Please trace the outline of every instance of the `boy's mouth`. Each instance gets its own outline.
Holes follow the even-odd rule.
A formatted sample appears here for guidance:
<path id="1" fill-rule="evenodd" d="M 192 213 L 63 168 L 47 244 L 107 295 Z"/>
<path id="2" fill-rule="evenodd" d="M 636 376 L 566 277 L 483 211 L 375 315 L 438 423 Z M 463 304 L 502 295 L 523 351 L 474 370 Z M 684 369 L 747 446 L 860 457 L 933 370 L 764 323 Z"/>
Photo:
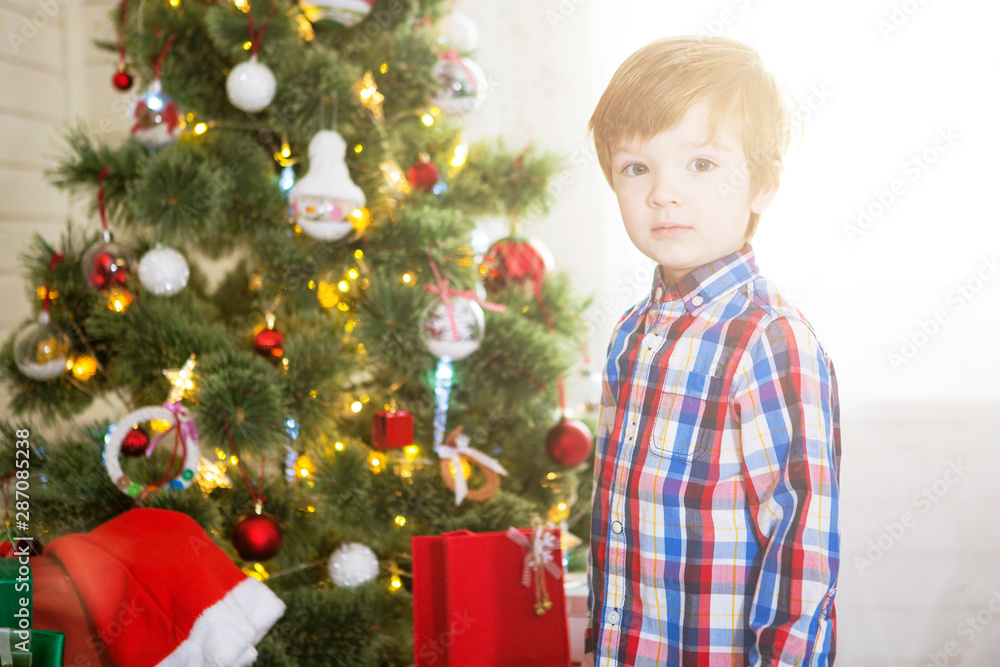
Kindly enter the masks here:
<path id="1" fill-rule="evenodd" d="M 669 223 L 659 223 L 655 224 L 651 231 L 653 235 L 657 237 L 672 238 L 677 237 L 682 235 L 692 228 L 689 227 L 668 222 Z"/>

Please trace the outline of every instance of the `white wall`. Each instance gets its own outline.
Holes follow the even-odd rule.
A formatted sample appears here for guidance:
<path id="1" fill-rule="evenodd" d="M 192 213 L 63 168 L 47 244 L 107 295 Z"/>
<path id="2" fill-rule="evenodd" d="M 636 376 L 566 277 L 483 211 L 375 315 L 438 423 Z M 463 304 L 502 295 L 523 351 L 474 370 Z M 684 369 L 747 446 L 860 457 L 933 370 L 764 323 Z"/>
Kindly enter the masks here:
<path id="1" fill-rule="evenodd" d="M 495 95 L 469 121 L 470 131 L 482 136 L 502 134 L 579 156 L 586 152 L 585 125 L 604 87 L 622 59 L 656 37 L 712 31 L 751 43 L 789 87 L 799 103 L 812 106 L 801 143 L 789 153 L 781 192 L 764 216 L 754 243 L 761 269 L 776 281 L 813 323 L 837 368 L 842 400 L 842 562 L 838 594 L 839 664 L 851 667 L 909 667 L 1000 664 L 1000 531 L 993 498 L 1000 440 L 991 418 L 1000 404 L 1000 386 L 993 380 L 1000 367 L 1000 280 L 986 281 L 976 297 L 957 309 L 946 297 L 1000 247 L 995 200 L 999 53 L 994 33 L 999 7 L 982 3 L 867 2 L 803 3 L 790 0 L 718 0 L 708 3 L 666 3 L 661 0 L 513 0 L 490 2 L 467 0 L 457 7 L 476 19 L 484 35 L 475 58 L 497 82 Z M 605 312 L 611 320 L 593 328 L 591 354 L 602 356 L 613 321 L 645 289 L 627 290 L 643 257 L 632 248 L 595 159 L 572 169 L 555 213 L 535 230 L 583 290 L 597 295 L 594 322 Z M 886 356 L 939 308 L 947 308 L 946 321 L 912 359 L 893 370 Z M 844 229 L 896 179 L 904 180 L 905 192 L 853 244 Z M 916 182 L 903 169 L 907 159 L 933 145 L 938 129 L 950 125 L 961 135 Z M 883 41 L 877 21 L 894 19 L 902 24 Z"/>

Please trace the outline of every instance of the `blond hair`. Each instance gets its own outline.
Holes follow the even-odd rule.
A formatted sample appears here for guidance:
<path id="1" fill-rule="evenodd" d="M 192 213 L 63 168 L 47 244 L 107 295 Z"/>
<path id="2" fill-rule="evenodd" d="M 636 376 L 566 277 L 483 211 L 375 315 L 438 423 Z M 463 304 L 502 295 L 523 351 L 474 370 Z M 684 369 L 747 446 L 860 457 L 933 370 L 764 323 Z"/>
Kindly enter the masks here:
<path id="1" fill-rule="evenodd" d="M 655 41 L 633 53 L 616 71 L 588 123 L 594 137 L 598 158 L 607 180 L 612 185 L 611 152 L 634 141 L 645 141 L 678 123 L 690 107 L 701 101 L 707 101 L 709 113 L 708 141 L 717 141 L 720 126 L 724 124 L 742 143 L 748 167 L 751 198 L 779 179 L 779 167 L 790 140 L 789 114 L 782 98 L 782 90 L 775 78 L 765 70 L 759 54 L 747 45 L 727 37 L 670 37 Z M 746 234 L 748 242 L 756 230 L 760 215 L 751 211 Z"/>

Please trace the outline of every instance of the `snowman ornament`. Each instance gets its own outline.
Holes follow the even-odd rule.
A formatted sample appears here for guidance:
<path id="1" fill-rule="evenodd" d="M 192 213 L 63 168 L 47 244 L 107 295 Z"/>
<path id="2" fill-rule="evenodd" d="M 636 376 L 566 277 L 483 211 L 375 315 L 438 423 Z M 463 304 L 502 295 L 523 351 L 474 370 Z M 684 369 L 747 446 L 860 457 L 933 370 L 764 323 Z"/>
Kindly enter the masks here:
<path id="1" fill-rule="evenodd" d="M 289 199 L 295 221 L 305 234 L 318 240 L 327 241 L 338 241 L 348 236 L 354 228 L 350 218 L 353 211 L 365 205 L 366 200 L 363 191 L 351 180 L 345 160 L 346 142 L 336 131 L 324 130 L 316 134 L 309 144 L 309 170 L 291 189 Z"/>

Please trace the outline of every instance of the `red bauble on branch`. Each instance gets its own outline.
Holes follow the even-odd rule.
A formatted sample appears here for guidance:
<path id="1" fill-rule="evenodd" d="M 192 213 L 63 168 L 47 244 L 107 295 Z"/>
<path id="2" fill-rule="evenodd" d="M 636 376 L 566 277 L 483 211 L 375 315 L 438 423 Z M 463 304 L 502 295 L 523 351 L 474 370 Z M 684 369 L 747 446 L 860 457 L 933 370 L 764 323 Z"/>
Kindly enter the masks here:
<path id="1" fill-rule="evenodd" d="M 253 343 L 255 351 L 265 357 L 272 359 L 280 358 L 284 355 L 283 342 L 283 335 L 275 329 L 263 329 L 255 335 Z"/>
<path id="2" fill-rule="evenodd" d="M 593 446 L 593 437 L 591 431 L 583 422 L 576 420 L 567 420 L 564 416 L 558 424 L 551 429 L 546 438 L 546 446 L 548 454 L 556 463 L 565 468 L 574 467 L 586 461 L 590 454 Z"/>
<path id="3" fill-rule="evenodd" d="M 264 514 L 250 514 L 242 517 L 238 520 L 232 531 L 232 543 L 237 552 L 242 559 L 255 562 L 265 561 L 276 555 L 282 545 L 282 531 L 277 521 L 271 516 Z"/>
<path id="4" fill-rule="evenodd" d="M 113 74 L 112 79 L 112 83 L 115 88 L 120 91 L 127 91 L 133 86 L 133 78 L 129 72 L 124 69 L 120 69 Z"/>
<path id="5" fill-rule="evenodd" d="M 550 252 L 539 240 L 519 237 L 508 237 L 499 240 L 490 247 L 483 259 L 484 277 L 484 285 L 488 293 L 494 293 L 514 284 L 530 281 L 535 292 L 539 293 L 546 271 L 554 269 L 554 261 Z"/>
<path id="6" fill-rule="evenodd" d="M 134 426 L 129 433 L 124 436 L 120 450 L 122 454 L 127 457 L 136 457 L 142 455 L 146 450 L 151 442 L 148 433 L 142 428 L 138 426 Z"/>
<path id="7" fill-rule="evenodd" d="M 437 166 L 428 160 L 420 160 L 412 165 L 406 172 L 407 181 L 414 187 L 420 189 L 428 191 L 432 190 L 440 180 L 440 172 Z"/>

